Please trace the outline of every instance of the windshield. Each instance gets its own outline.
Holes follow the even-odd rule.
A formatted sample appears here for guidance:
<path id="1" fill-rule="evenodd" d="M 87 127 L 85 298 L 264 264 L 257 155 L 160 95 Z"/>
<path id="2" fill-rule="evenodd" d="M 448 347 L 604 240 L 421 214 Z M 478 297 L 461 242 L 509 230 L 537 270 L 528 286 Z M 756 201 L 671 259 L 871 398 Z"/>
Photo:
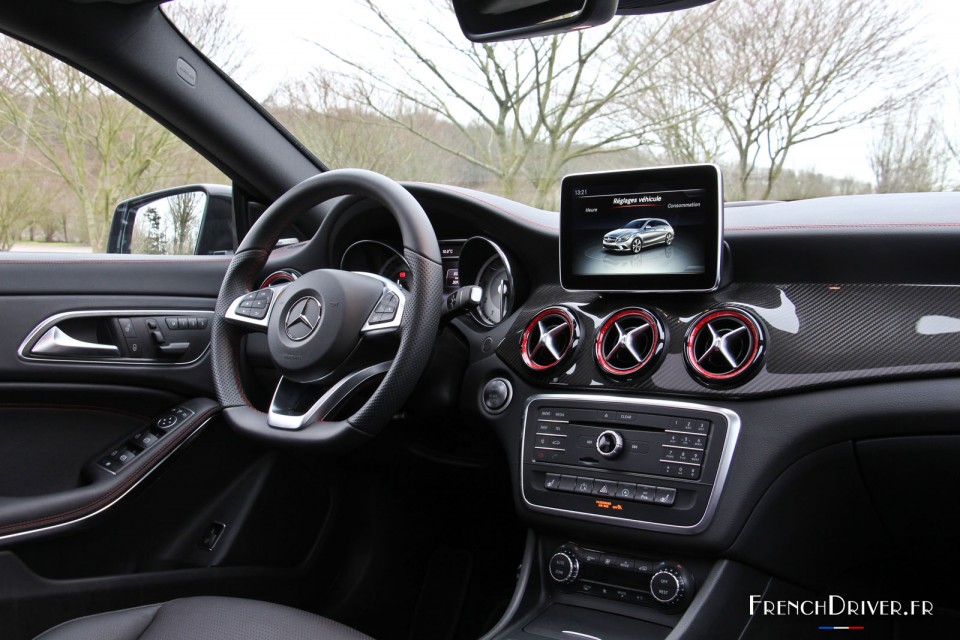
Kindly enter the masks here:
<path id="1" fill-rule="evenodd" d="M 634 229 L 643 227 L 647 220 L 645 219 L 636 220 L 632 221 L 625 226 L 625 228 Z"/>
<path id="2" fill-rule="evenodd" d="M 780 0 L 721 0 L 700 8 L 669 14 L 620 18 L 597 28 L 564 35 L 488 45 L 473 45 L 463 36 L 450 6 L 445 0 L 408 2 L 259 0 L 177 0 L 162 6 L 175 24 L 325 163 L 332 167 L 363 167 L 397 179 L 445 183 L 477 189 L 548 209 L 558 207 L 559 179 L 567 173 L 672 164 L 715 162 L 723 168 L 725 200 L 792 199 L 860 193 L 953 190 L 960 184 L 960 136 L 956 118 L 943 119 L 940 114 L 960 110 L 960 45 L 952 30 L 960 20 L 960 6 L 951 0 L 889 3 L 884 0 L 815 0 L 785 3 Z M 196 21 L 197 12 L 216 20 Z"/>

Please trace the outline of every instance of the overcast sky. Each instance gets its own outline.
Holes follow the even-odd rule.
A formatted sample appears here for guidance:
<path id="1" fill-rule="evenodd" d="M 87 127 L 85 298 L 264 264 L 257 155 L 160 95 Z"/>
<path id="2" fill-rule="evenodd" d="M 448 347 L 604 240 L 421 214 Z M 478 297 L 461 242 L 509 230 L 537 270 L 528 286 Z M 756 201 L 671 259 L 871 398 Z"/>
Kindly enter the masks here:
<path id="1" fill-rule="evenodd" d="M 245 67 L 238 75 L 238 80 L 257 100 L 263 100 L 285 79 L 304 75 L 317 65 L 336 66 L 336 62 L 314 43 L 319 42 L 342 55 L 372 65 L 390 55 L 390 45 L 379 40 L 363 27 L 372 25 L 368 15 L 356 0 L 229 0 L 232 18 L 242 29 L 243 41 L 251 50 Z M 787 165 L 799 169 L 812 169 L 838 177 L 848 176 L 868 181 L 873 179 L 866 156 L 873 130 L 865 126 L 796 147 L 791 153 Z M 943 66 L 956 81 L 960 74 L 960 0 L 893 0 L 903 11 L 904 18 L 922 16 L 916 36 L 936 51 L 938 59 L 931 62 Z M 458 25 L 451 14 L 434 11 L 429 0 L 418 0 L 408 4 L 434 14 L 428 16 L 433 24 L 459 36 Z M 421 13 L 412 13 L 404 26 L 414 33 L 423 28 L 420 23 Z M 959 118 L 955 107 L 939 111 L 948 113 L 955 124 Z M 388 0 L 384 6 L 394 9 L 405 4 L 398 0 Z"/>

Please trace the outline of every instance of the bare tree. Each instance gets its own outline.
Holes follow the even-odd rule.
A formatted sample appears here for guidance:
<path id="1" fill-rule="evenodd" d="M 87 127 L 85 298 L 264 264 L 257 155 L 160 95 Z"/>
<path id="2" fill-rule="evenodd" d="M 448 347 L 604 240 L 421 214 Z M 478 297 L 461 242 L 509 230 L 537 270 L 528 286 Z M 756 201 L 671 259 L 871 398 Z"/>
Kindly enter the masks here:
<path id="1" fill-rule="evenodd" d="M 207 196 L 197 192 L 186 192 L 169 197 L 168 202 L 170 217 L 170 231 L 172 235 L 172 253 L 176 255 L 193 255 L 195 251 L 201 223 L 200 214 Z"/>
<path id="2" fill-rule="evenodd" d="M 83 73 L 25 44 L 0 35 L 0 125 L 3 129 L 0 145 L 7 152 L 5 161 L 15 160 L 18 164 L 36 163 L 58 178 L 77 202 L 72 208 L 79 212 L 77 227 L 96 252 L 105 250 L 114 207 L 118 201 L 157 188 L 163 181 L 182 182 L 222 180 L 223 176 L 171 133 L 125 100 Z M 171 10 L 194 36 L 198 44 L 225 58 L 225 65 L 240 64 L 242 57 L 226 14 L 226 2 L 210 4 L 190 4 Z M 67 216 L 61 211 L 60 218 L 66 240 Z"/>
<path id="3" fill-rule="evenodd" d="M 412 160 L 413 150 L 409 144 L 398 144 L 395 137 L 396 127 L 372 111 L 343 98 L 348 89 L 338 85 L 338 78 L 318 69 L 304 77 L 284 84 L 267 100 L 270 110 L 308 147 L 318 151 L 331 167 L 362 167 L 396 177 L 403 167 Z"/>
<path id="4" fill-rule="evenodd" d="M 165 156 L 175 146 L 176 137 L 127 102 L 84 74 L 27 45 L 4 39 L 0 44 L 0 84 L 5 90 L 0 93 L 0 119 L 20 134 L 11 141 L 3 141 L 21 147 L 28 144 L 39 153 L 46 167 L 61 177 L 80 205 L 89 240 L 96 250 L 104 250 L 114 206 L 122 198 L 154 187 Z"/>
<path id="5" fill-rule="evenodd" d="M 943 186 L 956 190 L 960 190 L 960 127 L 954 118 L 951 126 L 943 126 L 943 143 L 947 156 L 947 181 L 953 184 Z M 944 111 L 955 113 L 960 109 L 960 84 L 953 84 L 952 99 Z"/>
<path id="6" fill-rule="evenodd" d="M 698 114 L 679 135 L 660 135 L 658 143 L 672 154 L 682 140 L 694 147 L 680 152 L 709 157 L 716 152 L 715 138 L 720 134 L 735 155 L 736 172 L 733 196 L 769 198 L 791 150 L 797 145 L 828 136 L 855 125 L 886 116 L 902 108 L 941 80 L 925 63 L 917 45 L 906 38 L 911 26 L 883 0 L 863 0 L 784 2 L 780 0 L 725 0 L 709 7 L 666 18 L 687 35 L 685 46 L 665 64 L 656 67 L 653 88 L 638 104 L 638 112 L 650 120 L 681 111 Z M 656 37 L 649 29 L 662 28 L 654 21 L 642 37 Z"/>
<path id="7" fill-rule="evenodd" d="M 13 244 L 17 242 L 23 232 L 29 225 L 46 220 L 49 214 L 48 203 L 43 193 L 31 179 L 23 177 L 21 170 L 14 168 L 2 168 L 0 172 L 0 251 L 8 251 Z"/>
<path id="8" fill-rule="evenodd" d="M 193 45 L 230 76 L 236 77 L 247 65 L 250 50 L 244 45 L 242 31 L 232 18 L 227 0 L 220 0 L 211 2 L 203 0 L 179 0 L 162 5 L 163 11 L 171 21 Z"/>
<path id="9" fill-rule="evenodd" d="M 606 27 L 567 35 L 494 44 L 472 44 L 453 38 L 434 23 L 425 20 L 421 32 L 432 35 L 432 41 L 406 33 L 378 2 L 362 0 L 386 37 L 397 44 L 388 72 L 330 52 L 356 72 L 353 99 L 402 130 L 408 131 L 453 157 L 458 158 L 493 176 L 501 193 L 514 198 L 526 184 L 532 188 L 532 204 L 545 206 L 565 167 L 575 159 L 638 146 L 652 125 L 627 118 L 628 99 L 647 91 L 646 74 L 678 45 L 669 33 L 672 23 L 665 23 L 657 38 L 641 41 L 630 40 L 636 20 L 619 20 Z M 425 113 L 453 126 L 459 135 L 457 140 L 439 139 L 422 129 Z M 439 12 L 449 10 L 446 2 L 438 7 Z"/>
<path id="10" fill-rule="evenodd" d="M 923 118 L 921 105 L 914 105 L 903 114 L 888 117 L 872 143 L 869 154 L 870 165 L 875 177 L 875 189 L 877 193 L 920 192 L 940 190 L 945 187 L 948 164 L 948 151 L 942 126 L 935 118 Z"/>

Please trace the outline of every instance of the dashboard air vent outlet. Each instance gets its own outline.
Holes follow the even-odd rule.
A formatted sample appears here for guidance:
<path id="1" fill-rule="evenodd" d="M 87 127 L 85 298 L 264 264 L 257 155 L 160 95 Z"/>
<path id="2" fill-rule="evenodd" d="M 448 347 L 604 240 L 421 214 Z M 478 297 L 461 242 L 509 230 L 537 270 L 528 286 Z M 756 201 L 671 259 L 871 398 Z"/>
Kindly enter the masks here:
<path id="1" fill-rule="evenodd" d="M 653 314 L 643 309 L 636 308 L 622 310 L 613 314 L 602 324 L 596 340 L 595 353 L 598 364 L 605 373 L 616 376 L 626 376 L 637 373 L 650 365 L 662 350 L 664 342 L 664 332 L 661 324 Z"/>
<path id="2" fill-rule="evenodd" d="M 578 323 L 574 315 L 564 307 L 552 307 L 540 311 L 527 325 L 521 338 L 521 355 L 526 366 L 535 371 L 546 371 L 560 364 L 574 349 L 579 337 Z"/>
<path id="3" fill-rule="evenodd" d="M 739 380 L 752 371 L 763 355 L 764 339 L 760 325 L 750 314 L 738 309 L 721 309 L 704 313 L 693 322 L 685 340 L 685 358 L 688 365 L 697 377 L 708 383 L 725 384 Z"/>
<path id="4" fill-rule="evenodd" d="M 263 288 L 283 284 L 291 283 L 298 279 L 301 275 L 298 271 L 291 269 L 283 269 L 270 274 L 261 284 L 259 288 Z"/>

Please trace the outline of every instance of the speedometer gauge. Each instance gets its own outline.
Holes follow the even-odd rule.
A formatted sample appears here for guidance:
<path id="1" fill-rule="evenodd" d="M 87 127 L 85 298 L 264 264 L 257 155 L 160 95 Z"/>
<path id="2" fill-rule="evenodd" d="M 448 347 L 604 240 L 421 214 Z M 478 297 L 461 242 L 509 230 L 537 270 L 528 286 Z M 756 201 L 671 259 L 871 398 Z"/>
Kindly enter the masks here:
<path id="1" fill-rule="evenodd" d="M 476 311 L 482 322 L 492 325 L 499 324 L 508 313 L 511 294 L 511 279 L 505 263 L 497 254 L 488 259 L 481 269 L 476 283 L 482 290 L 482 297 Z"/>
<path id="2" fill-rule="evenodd" d="M 341 259 L 340 270 L 354 271 L 377 274 L 396 283 L 405 290 L 409 291 L 409 265 L 397 250 L 385 243 L 373 240 L 359 240 L 346 249 Z"/>
<path id="3" fill-rule="evenodd" d="M 380 275 L 394 282 L 407 291 L 409 291 L 408 279 L 409 277 L 409 268 L 405 260 L 398 255 L 393 255 L 387 262 L 383 264 L 379 272 Z"/>
<path id="4" fill-rule="evenodd" d="M 487 326 L 495 326 L 501 323 L 512 311 L 517 298 L 511 265 L 504 251 L 496 244 L 486 238 L 480 236 L 471 238 L 464 243 L 460 252 L 459 279 L 461 286 L 475 285 L 481 289 L 481 298 L 478 305 L 470 313 L 478 323 Z"/>

